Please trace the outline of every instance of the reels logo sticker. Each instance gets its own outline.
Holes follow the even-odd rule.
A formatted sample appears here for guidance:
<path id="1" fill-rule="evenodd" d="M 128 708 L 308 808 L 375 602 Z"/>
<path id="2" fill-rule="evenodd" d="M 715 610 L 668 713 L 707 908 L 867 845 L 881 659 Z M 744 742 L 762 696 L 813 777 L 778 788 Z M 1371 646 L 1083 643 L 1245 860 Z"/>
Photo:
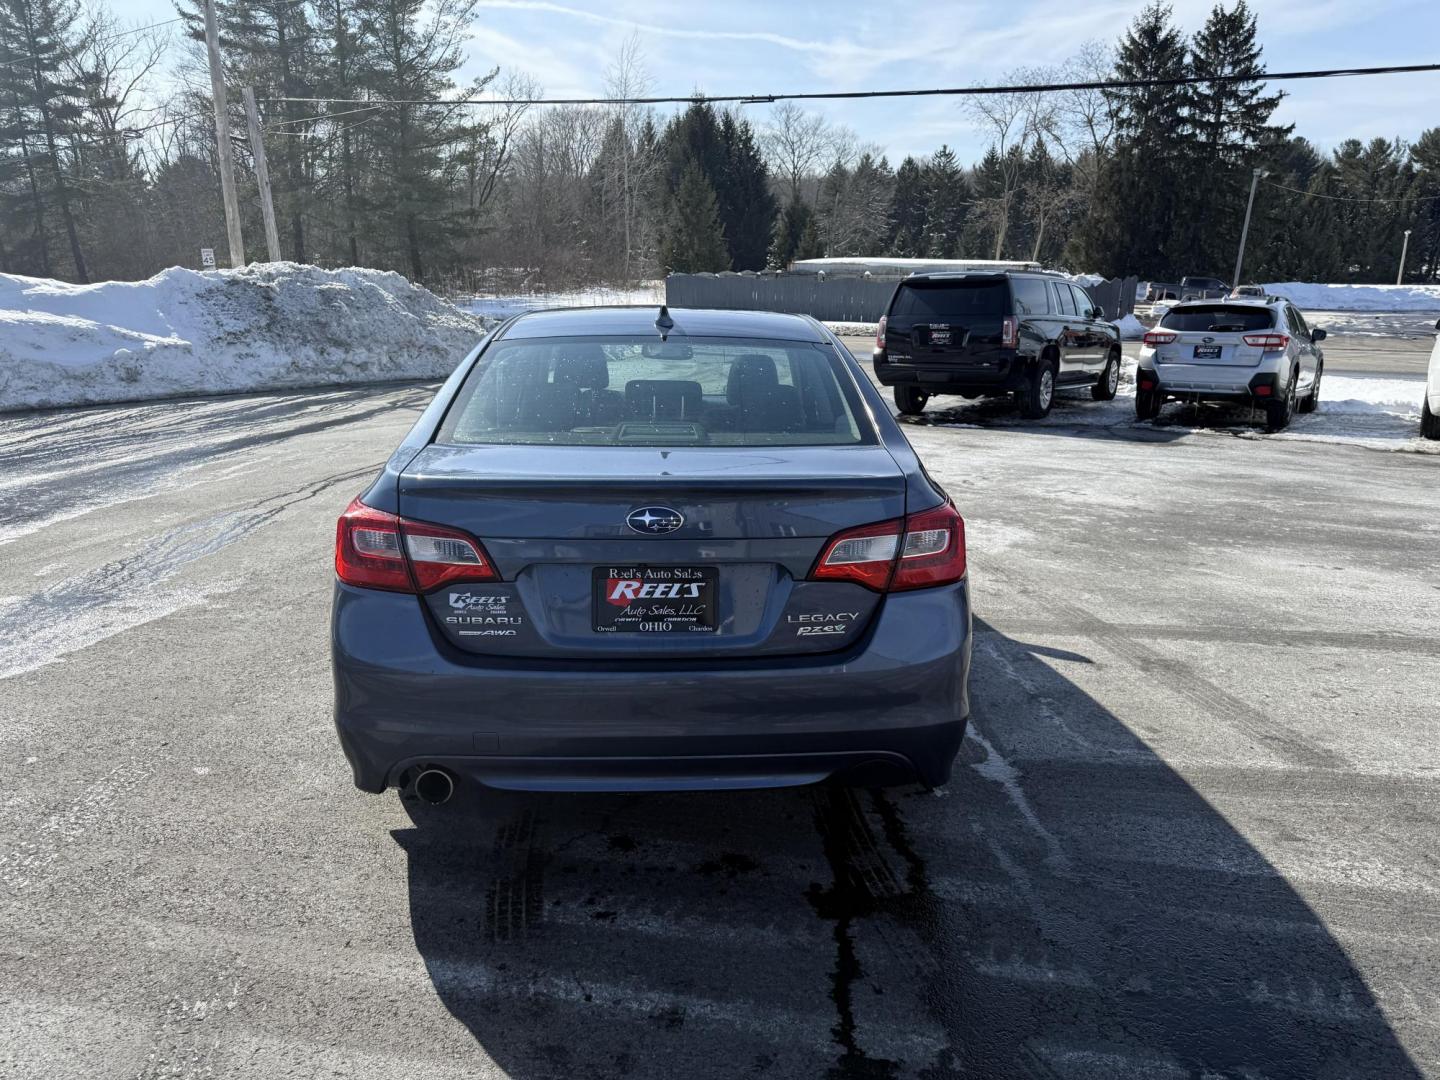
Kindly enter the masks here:
<path id="1" fill-rule="evenodd" d="M 624 608 L 637 599 L 698 599 L 701 595 L 701 582 L 648 582 L 633 578 L 609 577 L 606 584 L 606 602 L 612 605 Z"/>
<path id="2" fill-rule="evenodd" d="M 449 606 L 456 611 L 464 611 L 482 608 L 495 608 L 503 611 L 510 598 L 504 595 L 494 595 L 478 594 L 466 591 L 462 593 L 453 592 L 449 593 Z"/>

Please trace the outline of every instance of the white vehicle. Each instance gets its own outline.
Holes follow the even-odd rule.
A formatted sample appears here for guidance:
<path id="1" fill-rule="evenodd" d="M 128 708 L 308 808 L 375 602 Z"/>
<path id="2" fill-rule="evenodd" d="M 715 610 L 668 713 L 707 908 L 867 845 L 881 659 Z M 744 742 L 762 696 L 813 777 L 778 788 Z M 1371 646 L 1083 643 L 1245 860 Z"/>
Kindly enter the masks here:
<path id="1" fill-rule="evenodd" d="M 1422 404 L 1421 428 L 1423 437 L 1433 440 L 1440 440 L 1440 334 L 1438 332 L 1429 363 L 1424 398 Z M 1440 332 L 1440 321 L 1437 321 L 1436 328 Z"/>
<path id="2" fill-rule="evenodd" d="M 1319 404 L 1324 358 L 1318 344 L 1327 335 L 1323 329 L 1309 330 L 1300 312 L 1282 298 L 1184 301 L 1169 307 L 1155 328 L 1144 337 L 1137 368 L 1136 414 L 1139 419 L 1155 419 L 1166 400 L 1211 400 L 1250 403 L 1265 409 L 1267 431 L 1278 431 L 1286 427 L 1295 412 L 1312 412 Z"/>

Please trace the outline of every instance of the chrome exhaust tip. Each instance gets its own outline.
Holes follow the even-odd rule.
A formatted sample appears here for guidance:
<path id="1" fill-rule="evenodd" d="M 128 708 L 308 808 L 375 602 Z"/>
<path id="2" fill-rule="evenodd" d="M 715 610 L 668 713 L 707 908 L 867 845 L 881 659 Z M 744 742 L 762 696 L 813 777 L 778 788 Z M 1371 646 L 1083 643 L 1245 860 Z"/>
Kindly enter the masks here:
<path id="1" fill-rule="evenodd" d="M 416 777 L 413 786 L 414 793 L 421 800 L 431 805 L 440 805 L 445 803 L 452 797 L 454 790 L 454 781 L 447 771 L 436 768 L 422 770 Z"/>

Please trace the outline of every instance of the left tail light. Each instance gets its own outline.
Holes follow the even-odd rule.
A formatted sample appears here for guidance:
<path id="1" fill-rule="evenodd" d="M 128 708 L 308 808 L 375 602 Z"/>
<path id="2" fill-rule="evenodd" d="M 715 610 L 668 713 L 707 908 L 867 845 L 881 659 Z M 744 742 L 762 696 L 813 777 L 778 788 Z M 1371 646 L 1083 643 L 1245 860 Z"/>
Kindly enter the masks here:
<path id="1" fill-rule="evenodd" d="M 943 506 L 899 519 L 863 526 L 838 533 L 828 541 L 810 574 L 810 580 L 852 580 L 876 591 L 899 591 L 949 584 L 963 579 L 967 569 L 963 519 L 948 500 Z"/>
<path id="2" fill-rule="evenodd" d="M 886 329 L 888 316 L 882 316 L 878 322 L 876 335 L 875 346 L 876 350 L 884 350 L 886 343 Z"/>
<path id="3" fill-rule="evenodd" d="M 499 577 L 479 542 L 462 531 L 406 519 L 367 506 L 356 497 L 337 521 L 335 568 L 340 581 L 353 586 L 410 593 L 427 592 L 446 583 L 496 581 Z"/>
<path id="4" fill-rule="evenodd" d="M 1006 316 L 1003 321 L 1002 327 L 1001 346 L 1005 348 L 1017 348 L 1019 341 L 1019 319 L 1014 316 Z"/>

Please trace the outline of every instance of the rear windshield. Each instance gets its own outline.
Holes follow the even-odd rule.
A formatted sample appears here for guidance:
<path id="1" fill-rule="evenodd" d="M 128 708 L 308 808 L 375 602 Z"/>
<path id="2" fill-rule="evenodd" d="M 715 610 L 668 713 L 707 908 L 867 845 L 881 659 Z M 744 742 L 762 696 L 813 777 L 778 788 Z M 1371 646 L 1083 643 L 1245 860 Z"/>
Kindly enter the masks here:
<path id="1" fill-rule="evenodd" d="M 465 381 L 437 436 L 440 442 L 463 444 L 802 446 L 851 445 L 876 441 L 851 380 L 832 349 L 814 343 L 708 338 L 662 343 L 656 335 L 643 338 L 612 337 L 504 340 L 487 349 Z"/>
<path id="2" fill-rule="evenodd" d="M 1247 332 L 1272 328 L 1274 316 L 1270 309 L 1251 305 L 1222 305 L 1216 304 L 1172 309 L 1164 315 L 1160 323 L 1160 327 L 1179 331 L 1224 332 Z"/>
<path id="3" fill-rule="evenodd" d="M 895 296 L 891 312 L 893 316 L 918 318 L 941 317 L 949 318 L 980 317 L 1000 318 L 1008 314 L 1009 289 L 1007 283 L 1002 280 L 988 282 L 902 285 Z"/>

